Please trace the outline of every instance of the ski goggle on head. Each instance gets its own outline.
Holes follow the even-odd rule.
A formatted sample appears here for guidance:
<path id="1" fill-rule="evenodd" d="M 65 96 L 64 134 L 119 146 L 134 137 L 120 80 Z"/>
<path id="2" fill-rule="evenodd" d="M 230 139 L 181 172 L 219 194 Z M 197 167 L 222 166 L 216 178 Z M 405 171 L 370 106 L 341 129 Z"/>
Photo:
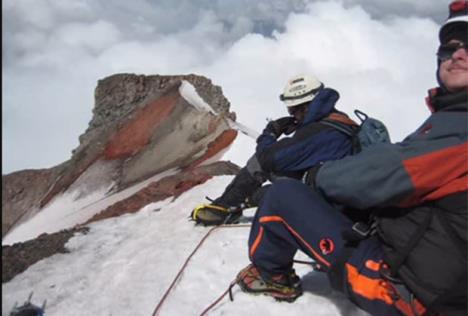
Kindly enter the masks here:
<path id="1" fill-rule="evenodd" d="M 468 45 L 467 43 L 459 42 L 451 42 L 453 43 L 449 43 L 441 45 L 440 45 L 438 50 L 437 52 L 437 56 L 441 61 L 445 61 L 452 58 L 453 54 L 458 50 L 463 48 L 466 52 L 468 49 Z"/>

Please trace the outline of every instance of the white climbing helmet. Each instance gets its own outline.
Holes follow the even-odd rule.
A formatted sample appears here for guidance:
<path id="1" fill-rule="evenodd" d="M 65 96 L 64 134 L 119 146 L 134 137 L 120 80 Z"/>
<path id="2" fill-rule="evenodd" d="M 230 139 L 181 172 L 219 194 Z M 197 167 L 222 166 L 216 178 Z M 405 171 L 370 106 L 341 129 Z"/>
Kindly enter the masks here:
<path id="1" fill-rule="evenodd" d="M 280 100 L 284 102 L 287 107 L 291 107 L 303 104 L 304 103 L 312 101 L 318 93 L 324 86 L 316 77 L 308 75 L 300 75 L 290 79 L 284 89 L 284 93 L 280 95 Z"/>

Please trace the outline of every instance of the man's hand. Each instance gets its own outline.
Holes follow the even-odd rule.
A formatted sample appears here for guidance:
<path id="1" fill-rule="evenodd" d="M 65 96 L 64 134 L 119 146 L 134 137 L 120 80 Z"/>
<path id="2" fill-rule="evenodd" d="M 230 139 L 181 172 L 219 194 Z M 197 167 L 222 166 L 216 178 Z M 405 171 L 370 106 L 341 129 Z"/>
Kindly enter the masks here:
<path id="1" fill-rule="evenodd" d="M 294 117 L 290 116 L 286 116 L 288 117 L 283 117 L 273 121 L 270 121 L 267 125 L 265 129 L 265 131 L 273 135 L 277 138 L 281 136 L 283 134 L 288 135 L 292 133 L 296 130 L 297 126 L 297 123 Z"/>

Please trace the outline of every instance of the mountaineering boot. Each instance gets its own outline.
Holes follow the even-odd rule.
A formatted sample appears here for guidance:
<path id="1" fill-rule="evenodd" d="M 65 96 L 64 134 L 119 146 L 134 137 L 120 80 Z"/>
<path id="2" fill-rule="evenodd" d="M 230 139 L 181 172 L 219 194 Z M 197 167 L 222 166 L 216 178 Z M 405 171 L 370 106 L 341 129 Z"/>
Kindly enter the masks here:
<path id="1" fill-rule="evenodd" d="M 191 217 L 197 224 L 200 223 L 206 226 L 238 223 L 239 219 L 242 215 L 242 210 L 250 206 L 246 204 L 246 199 L 263 184 L 251 175 L 246 168 L 242 168 L 232 181 L 226 188 L 223 194 L 218 198 L 214 200 L 209 204 L 203 204 L 195 208 L 191 213 Z"/>
<path id="2" fill-rule="evenodd" d="M 260 202 L 266 193 L 267 191 L 271 186 L 271 184 L 267 184 L 262 186 L 256 190 L 249 196 L 246 198 L 245 203 L 248 209 L 249 208 L 254 207 L 258 207 L 260 203 Z"/>
<path id="3" fill-rule="evenodd" d="M 227 187 L 221 196 L 214 201 L 213 200 L 214 204 L 222 205 L 227 206 L 239 206 L 240 204 L 245 202 L 246 198 L 250 196 L 254 191 L 261 187 L 262 183 L 255 178 L 246 168 L 242 168 Z"/>
<path id="4" fill-rule="evenodd" d="M 237 281 L 242 291 L 254 294 L 264 294 L 272 297 L 279 301 L 293 302 L 303 293 L 300 278 L 296 275 L 294 270 L 292 268 L 287 274 L 280 274 L 267 278 L 261 275 L 257 268 L 253 264 L 247 265 L 247 267 L 240 271 L 237 277 Z"/>

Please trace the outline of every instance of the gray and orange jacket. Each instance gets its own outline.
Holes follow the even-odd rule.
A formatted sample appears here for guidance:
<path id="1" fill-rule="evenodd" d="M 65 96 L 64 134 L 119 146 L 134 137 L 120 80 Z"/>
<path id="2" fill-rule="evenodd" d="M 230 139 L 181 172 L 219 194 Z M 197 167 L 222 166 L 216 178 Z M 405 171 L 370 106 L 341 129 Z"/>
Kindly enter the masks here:
<path id="1" fill-rule="evenodd" d="M 349 156 L 335 162 L 326 162 L 318 172 L 315 181 L 316 186 L 328 199 L 356 210 L 372 210 L 377 217 L 378 233 L 388 264 L 398 264 L 398 276 L 425 305 L 445 309 L 451 292 L 461 288 L 457 304 L 463 301 L 466 309 L 467 253 L 467 219 L 468 159 L 468 91 L 445 95 L 439 90 L 432 89 L 428 98 L 428 105 L 433 113 L 415 132 L 398 144 L 379 144 L 365 150 L 354 156 Z M 416 240 L 416 232 L 422 233 Z M 424 225 L 424 232 L 420 229 Z"/>

